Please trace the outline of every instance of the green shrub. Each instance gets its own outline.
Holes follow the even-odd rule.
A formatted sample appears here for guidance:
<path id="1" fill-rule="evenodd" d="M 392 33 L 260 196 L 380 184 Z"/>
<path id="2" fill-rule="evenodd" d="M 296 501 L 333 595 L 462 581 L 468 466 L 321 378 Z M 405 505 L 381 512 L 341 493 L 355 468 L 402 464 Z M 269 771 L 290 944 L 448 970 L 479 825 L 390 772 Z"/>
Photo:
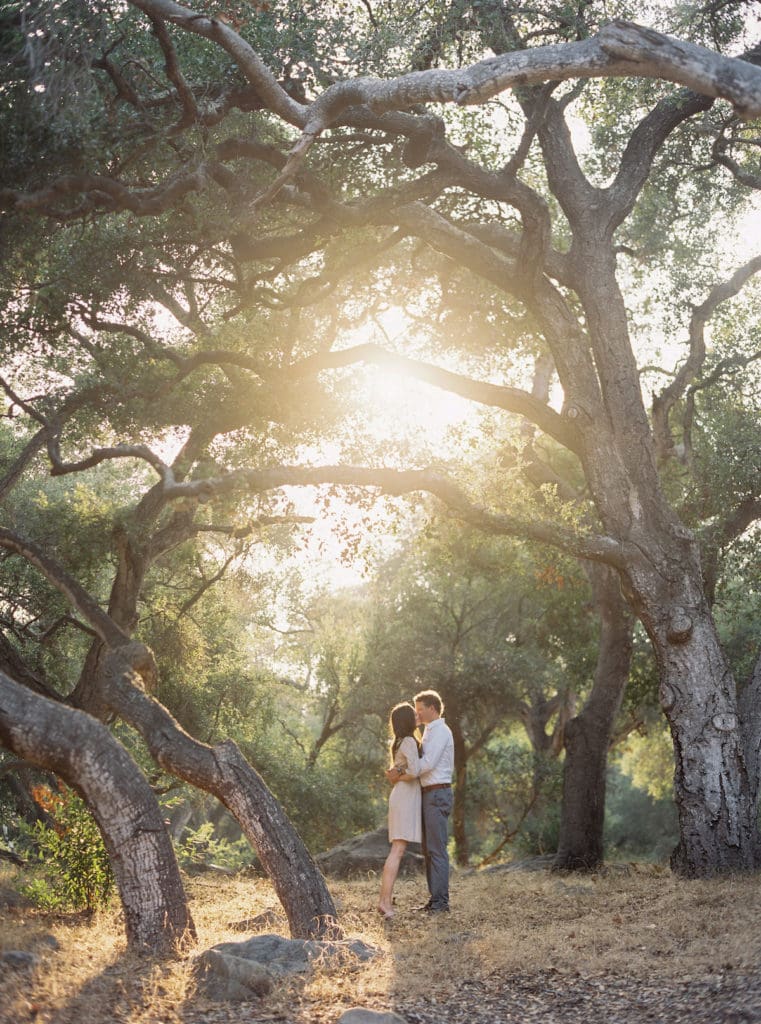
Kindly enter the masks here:
<path id="1" fill-rule="evenodd" d="M 26 842 L 30 848 L 30 859 L 37 859 L 42 872 L 23 887 L 22 892 L 37 905 L 45 909 L 82 910 L 93 912 L 109 903 L 114 887 L 114 877 L 99 829 L 84 801 L 66 786 L 61 783 L 55 791 L 41 785 L 32 791 L 35 798 L 48 814 L 51 825 L 40 822 L 25 829 Z"/>
<path id="2" fill-rule="evenodd" d="M 194 831 L 189 831 L 175 847 L 178 861 L 183 868 L 190 869 L 203 865 L 208 866 L 215 865 L 236 872 L 241 871 L 250 866 L 254 860 L 254 853 L 244 836 L 234 841 L 215 835 L 214 825 L 207 821 Z"/>

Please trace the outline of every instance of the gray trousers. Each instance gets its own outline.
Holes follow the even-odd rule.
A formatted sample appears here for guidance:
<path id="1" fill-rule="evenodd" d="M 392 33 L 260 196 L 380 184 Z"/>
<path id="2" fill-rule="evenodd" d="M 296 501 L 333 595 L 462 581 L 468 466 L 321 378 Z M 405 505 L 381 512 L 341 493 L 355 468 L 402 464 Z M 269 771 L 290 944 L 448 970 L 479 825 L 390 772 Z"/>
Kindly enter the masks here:
<path id="1" fill-rule="evenodd" d="M 432 908 L 449 908 L 449 860 L 447 851 L 448 831 L 448 821 L 453 805 L 453 792 L 450 788 L 433 790 L 422 793 L 422 805 L 423 827 L 422 850 L 425 860 L 426 875 Z"/>

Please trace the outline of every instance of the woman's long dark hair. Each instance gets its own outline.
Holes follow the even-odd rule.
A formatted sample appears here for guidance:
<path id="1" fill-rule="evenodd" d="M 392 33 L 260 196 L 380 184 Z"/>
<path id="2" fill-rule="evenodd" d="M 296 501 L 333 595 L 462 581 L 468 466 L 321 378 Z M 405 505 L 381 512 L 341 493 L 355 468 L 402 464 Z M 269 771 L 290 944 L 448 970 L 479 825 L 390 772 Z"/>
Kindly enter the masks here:
<path id="1" fill-rule="evenodd" d="M 393 738 L 391 744 L 391 754 L 392 762 L 403 739 L 411 735 L 415 739 L 418 749 L 418 755 L 421 751 L 421 745 L 416 734 L 416 715 L 414 706 L 408 702 L 403 702 L 396 705 L 392 710 L 390 715 L 389 726 Z"/>

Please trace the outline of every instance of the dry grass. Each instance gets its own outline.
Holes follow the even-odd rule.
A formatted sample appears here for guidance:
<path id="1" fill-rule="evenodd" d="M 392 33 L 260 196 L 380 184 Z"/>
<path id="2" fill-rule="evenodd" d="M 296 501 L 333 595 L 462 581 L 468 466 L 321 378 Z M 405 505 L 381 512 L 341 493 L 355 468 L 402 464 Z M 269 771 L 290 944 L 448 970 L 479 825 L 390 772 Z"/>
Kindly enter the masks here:
<path id="1" fill-rule="evenodd" d="M 209 1024 L 261 1020 L 332 1022 L 350 1005 L 388 1008 L 428 992 L 434 976 L 440 1000 L 456 993 L 464 981 L 548 969 L 591 976 L 611 973 L 652 980 L 699 978 L 723 966 L 742 971 L 756 967 L 761 957 L 761 939 L 757 925 L 761 904 L 757 875 L 688 883 L 656 869 L 621 868 L 585 878 L 519 872 L 461 875 L 452 880 L 453 913 L 428 919 L 409 910 L 425 895 L 422 880 L 400 882 L 397 895 L 398 916 L 387 925 L 374 914 L 377 879 L 333 885 L 347 934 L 377 946 L 384 954 L 367 965 L 316 968 L 306 980 L 289 985 L 261 1003 L 232 1006 L 207 1004 L 194 997 L 190 969 L 195 952 L 222 941 L 236 941 L 246 936 L 230 925 L 278 905 L 265 880 L 204 878 L 188 881 L 199 938 L 198 947 L 185 956 L 163 964 L 126 955 L 117 911 L 90 920 L 18 909 L 0 911 L 0 949 L 24 949 L 43 954 L 34 975 L 6 971 L 0 978 L 0 1023 L 76 1024 L 157 1024 L 193 1024 L 202 1020 Z M 0 885 L 14 881 L 12 869 L 0 869 Z M 53 935 L 60 948 L 46 950 L 43 937 Z M 271 930 L 287 934 L 284 918 Z"/>

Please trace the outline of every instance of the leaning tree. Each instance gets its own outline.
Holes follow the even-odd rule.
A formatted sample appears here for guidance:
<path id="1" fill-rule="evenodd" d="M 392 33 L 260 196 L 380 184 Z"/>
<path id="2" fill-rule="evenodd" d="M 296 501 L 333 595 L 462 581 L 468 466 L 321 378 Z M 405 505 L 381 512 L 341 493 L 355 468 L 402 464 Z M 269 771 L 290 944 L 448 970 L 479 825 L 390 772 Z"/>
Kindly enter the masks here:
<path id="1" fill-rule="evenodd" d="M 761 113 L 761 73 L 751 60 L 722 56 L 720 32 L 711 50 L 623 20 L 601 25 L 596 4 L 534 6 L 506 3 L 435 5 L 412 26 L 406 4 L 357 11 L 286 3 L 209 12 L 162 0 L 136 0 L 125 5 L 41 4 L 3 14 L 0 43 L 11 56 L 2 115 L 10 155 L 0 191 L 6 249 L 4 386 L 14 410 L 35 426 L 6 467 L 2 488 L 8 494 L 43 452 L 52 473 L 63 477 L 115 459 L 148 465 L 156 480 L 113 526 L 114 564 L 106 611 L 14 521 L 1 532 L 2 546 L 36 567 L 71 603 L 94 637 L 68 703 L 103 721 L 117 715 L 138 729 L 161 766 L 218 794 L 246 826 L 302 934 L 331 918 L 333 905 L 258 778 L 228 744 L 208 749 L 183 733 L 149 693 L 154 668 L 149 650 L 132 638 L 142 586 L 157 557 L 205 529 L 239 529 L 206 514 L 290 485 L 338 484 L 401 491 L 428 489 L 473 524 L 554 546 L 612 571 L 651 639 L 661 674 L 661 698 L 674 738 L 680 841 L 673 865 L 689 876 L 757 865 L 759 669 L 739 698 L 712 617 L 700 539 L 680 515 L 668 469 L 677 461 L 690 472 L 698 390 L 719 381 L 726 368 L 711 364 L 704 335 L 711 314 L 754 275 L 759 261 L 750 261 L 693 310 L 687 357 L 648 411 L 622 286 L 625 231 L 658 202 L 656 172 L 698 119 L 708 162 L 752 186 L 738 153 L 744 125 Z M 389 360 L 438 386 L 522 416 L 573 461 L 591 506 L 587 519 L 495 511 L 434 469 L 294 465 L 294 437 L 324 436 L 340 399 L 332 374 L 357 362 Z M 521 376 L 487 384 L 398 353 L 346 344 L 344 315 L 363 288 L 394 288 L 390 259 L 421 245 L 442 258 L 442 305 L 481 286 L 551 360 L 563 403 L 531 391 Z M 623 130 L 597 165 L 579 156 L 569 117 L 586 100 L 594 117 L 627 110 Z M 709 550 L 718 550 L 748 528 L 761 510 L 756 481 L 713 518 Z M 27 690 L 3 706 L 2 741 L 29 758 Z M 495 96 L 510 98 L 492 109 L 500 144 L 489 147 L 478 134 Z M 624 80 L 648 86 L 615 91 L 589 98 L 592 82 Z M 662 209 L 677 214 L 678 180 L 672 175 Z M 734 4 L 718 27 L 739 34 Z M 485 112 L 471 135 L 464 109 Z M 53 765 L 40 743 L 36 758 Z"/>

